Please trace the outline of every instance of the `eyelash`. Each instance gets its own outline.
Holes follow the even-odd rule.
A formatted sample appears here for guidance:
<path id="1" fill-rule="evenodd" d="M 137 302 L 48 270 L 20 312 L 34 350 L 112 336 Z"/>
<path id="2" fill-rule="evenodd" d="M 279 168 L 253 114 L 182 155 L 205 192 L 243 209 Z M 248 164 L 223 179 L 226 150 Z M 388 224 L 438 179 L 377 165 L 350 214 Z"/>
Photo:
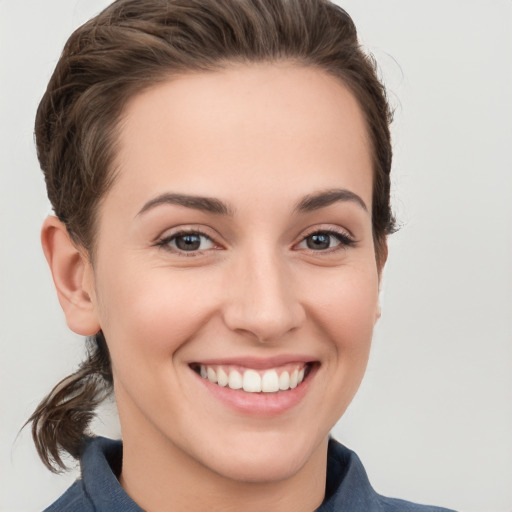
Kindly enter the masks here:
<path id="1" fill-rule="evenodd" d="M 307 250 L 311 253 L 332 253 L 341 250 L 345 250 L 356 245 L 356 241 L 348 234 L 344 231 L 340 231 L 333 229 L 317 229 L 306 234 L 301 240 L 299 244 L 305 243 L 309 237 L 322 235 L 335 238 L 340 244 L 334 247 L 329 247 L 323 250 L 317 250 L 309 248 L 305 250 Z"/>
<path id="2" fill-rule="evenodd" d="M 209 235 L 198 229 L 191 229 L 189 230 L 183 230 L 163 238 L 155 243 L 156 246 L 186 257 L 193 257 L 202 255 L 206 251 L 215 248 L 215 243 Z M 309 237 L 322 235 L 335 238 L 339 243 L 339 245 L 320 250 L 305 248 L 309 253 L 331 253 L 349 248 L 356 245 L 356 241 L 349 235 L 345 232 L 329 229 L 317 229 L 305 235 L 296 246 L 306 242 Z M 213 247 L 205 249 L 201 249 L 188 251 L 175 247 L 171 247 L 170 244 L 178 239 L 187 235 L 202 238 L 206 238 L 211 243 Z"/>
<path id="3" fill-rule="evenodd" d="M 189 257 L 193 257 L 201 255 L 208 249 L 188 251 L 177 248 L 170 247 L 171 243 L 181 237 L 190 236 L 194 236 L 208 239 L 214 247 L 216 244 L 209 235 L 197 229 L 191 229 L 189 230 L 183 230 L 166 237 L 156 242 L 156 246 L 177 254 L 181 256 Z"/>

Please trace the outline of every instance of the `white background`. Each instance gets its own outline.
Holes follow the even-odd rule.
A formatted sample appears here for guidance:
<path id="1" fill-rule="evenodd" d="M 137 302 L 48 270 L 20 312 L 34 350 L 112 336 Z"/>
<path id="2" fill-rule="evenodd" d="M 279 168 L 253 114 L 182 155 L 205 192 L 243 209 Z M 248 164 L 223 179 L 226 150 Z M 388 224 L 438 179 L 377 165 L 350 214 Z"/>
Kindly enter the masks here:
<path id="1" fill-rule="evenodd" d="M 363 43 L 376 54 L 397 113 L 393 128 L 395 153 L 393 199 L 403 229 L 392 237 L 382 293 L 383 316 L 377 329 L 368 373 L 358 396 L 333 433 L 361 456 L 375 488 L 383 494 L 445 506 L 468 512 L 512 512 L 512 7 L 511 0 L 348 0 L 340 2 L 355 19 Z M 69 485 L 76 475 L 53 476 L 38 461 L 27 430 L 16 439 L 17 432 L 44 394 L 75 367 L 82 355 L 82 341 L 66 328 L 39 244 L 39 226 L 50 210 L 35 154 L 32 134 L 35 111 L 65 40 L 72 30 L 107 4 L 106 0 L 0 0 L 0 389 L 1 393 L 0 480 L 0 511 L 41 511 Z M 117 426 L 108 414 L 96 431 L 116 436 Z"/>

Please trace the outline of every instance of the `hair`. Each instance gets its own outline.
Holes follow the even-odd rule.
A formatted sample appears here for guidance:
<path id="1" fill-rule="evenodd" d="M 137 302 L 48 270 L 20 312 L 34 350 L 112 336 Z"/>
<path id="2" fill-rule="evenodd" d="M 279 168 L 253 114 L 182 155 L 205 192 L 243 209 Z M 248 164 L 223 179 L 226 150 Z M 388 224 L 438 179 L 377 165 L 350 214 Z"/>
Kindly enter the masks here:
<path id="1" fill-rule="evenodd" d="M 360 48 L 354 23 L 345 11 L 328 0 L 144 0 L 117 0 L 95 17 L 76 30 L 68 40 L 37 111 L 35 131 L 38 158 L 45 177 L 48 195 L 56 215 L 65 225 L 73 241 L 87 250 L 92 260 L 94 255 L 94 238 L 98 205 L 115 180 L 114 164 L 118 127 L 126 104 L 135 95 L 159 82 L 190 72 L 210 72 L 238 64 L 285 61 L 316 68 L 336 77 L 354 94 L 365 116 L 373 160 L 372 226 L 377 266 L 381 268 L 385 258 L 387 235 L 394 231 L 395 224 L 390 205 L 390 175 L 392 152 L 389 127 L 392 117 L 384 88 L 379 79 L 373 57 Z M 46 467 L 55 472 L 66 469 L 61 457 L 63 451 L 79 459 L 95 408 L 112 390 L 113 381 L 107 342 L 100 331 L 96 336 L 88 339 L 88 357 L 75 373 L 61 381 L 39 405 L 27 422 L 32 422 L 32 434 L 39 454 Z"/>

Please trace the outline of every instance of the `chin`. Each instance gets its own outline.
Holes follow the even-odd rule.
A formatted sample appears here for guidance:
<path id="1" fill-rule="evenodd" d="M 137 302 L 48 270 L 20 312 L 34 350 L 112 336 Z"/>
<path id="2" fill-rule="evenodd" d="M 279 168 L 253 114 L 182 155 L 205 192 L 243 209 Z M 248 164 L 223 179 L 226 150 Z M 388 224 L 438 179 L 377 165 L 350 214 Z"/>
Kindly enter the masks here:
<path id="1" fill-rule="evenodd" d="M 232 460 L 224 465 L 220 464 L 217 468 L 211 467 L 215 472 L 224 477 L 235 481 L 255 484 L 277 482 L 289 479 L 299 472 L 305 464 L 306 461 L 291 457 L 277 457 L 272 454 L 266 454 L 255 459 L 253 458 L 243 457 L 236 460 Z"/>
<path id="2" fill-rule="evenodd" d="M 282 433 L 276 432 L 269 433 L 255 432 L 251 434 L 247 434 L 238 442 L 230 443 L 228 450 L 219 445 L 217 449 L 210 453 L 206 465 L 217 474 L 231 480 L 255 484 L 277 482 L 289 479 L 296 475 L 308 464 L 314 464 L 316 460 L 322 460 L 325 465 L 328 435 L 316 442 L 312 441 L 313 435 L 307 436 L 299 436 L 289 433 L 284 437 Z"/>

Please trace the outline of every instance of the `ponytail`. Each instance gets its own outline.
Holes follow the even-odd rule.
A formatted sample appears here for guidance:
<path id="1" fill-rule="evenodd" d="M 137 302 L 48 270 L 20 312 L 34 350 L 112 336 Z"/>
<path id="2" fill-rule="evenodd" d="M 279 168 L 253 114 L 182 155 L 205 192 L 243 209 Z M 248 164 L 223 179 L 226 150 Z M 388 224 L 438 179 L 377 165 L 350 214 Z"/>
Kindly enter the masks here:
<path id="1" fill-rule="evenodd" d="M 112 391 L 113 382 L 110 358 L 106 342 L 102 331 L 94 336 L 87 339 L 87 358 L 80 366 L 76 372 L 61 380 L 41 402 L 25 424 L 32 423 L 32 435 L 38 454 L 47 468 L 56 473 L 68 469 L 61 458 L 62 452 L 66 452 L 76 459 L 80 457 L 84 441 L 88 434 L 88 427 L 94 416 L 94 410 Z"/>

